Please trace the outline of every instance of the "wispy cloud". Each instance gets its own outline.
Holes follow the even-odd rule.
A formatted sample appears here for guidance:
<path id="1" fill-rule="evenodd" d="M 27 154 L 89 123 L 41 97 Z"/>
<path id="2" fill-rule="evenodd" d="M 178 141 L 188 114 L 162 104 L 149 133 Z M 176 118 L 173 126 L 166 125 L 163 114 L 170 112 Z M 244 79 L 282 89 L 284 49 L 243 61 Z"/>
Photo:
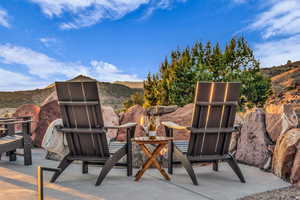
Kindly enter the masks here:
<path id="1" fill-rule="evenodd" d="M 140 80 L 137 75 L 124 73 L 112 64 L 98 60 L 91 61 L 89 65 L 84 65 L 79 62 L 62 62 L 50 57 L 47 55 L 22 46 L 15 46 L 11 44 L 0 45 L 0 63 L 10 66 L 14 66 L 17 72 L 18 66 L 25 66 L 27 75 L 11 71 L 8 71 L 0 67 L 0 89 L 4 87 L 4 86 L 10 89 L 15 89 L 16 85 L 15 83 L 18 83 L 25 88 L 32 86 L 33 89 L 37 86 L 42 86 L 46 83 L 57 80 L 57 76 L 62 76 L 68 79 L 81 74 L 89 76 L 101 81 L 106 81 L 110 82 L 115 81 L 136 81 Z M 35 81 L 35 77 L 38 77 L 38 81 Z M 10 82 L 5 80 L 10 79 Z"/>
<path id="2" fill-rule="evenodd" d="M 5 27 L 8 28 L 11 26 L 8 21 L 8 15 L 6 11 L 4 9 L 0 8 L 0 25 Z"/>
<path id="3" fill-rule="evenodd" d="M 0 66 L 0 91 L 13 91 L 20 90 L 33 89 L 45 86 L 49 84 L 49 82 L 39 81 L 36 80 L 36 79 L 29 76 L 24 75 L 20 73 L 14 72 L 8 70 L 2 69 Z"/>
<path id="4" fill-rule="evenodd" d="M 43 38 L 39 38 L 39 40 L 44 46 L 49 47 L 53 45 L 51 44 L 55 44 L 59 42 L 58 41 L 56 38 L 44 37 Z"/>
<path id="5" fill-rule="evenodd" d="M 300 0 L 285 0 L 283 1 L 272 1 L 271 8 L 267 9 L 256 17 L 255 21 L 249 26 L 250 29 L 255 30 L 263 30 L 262 33 L 263 38 L 267 39 L 273 36 L 282 35 L 291 35 L 296 34 L 300 32 Z"/>
<path id="6" fill-rule="evenodd" d="M 259 43 L 255 45 L 255 51 L 257 56 L 261 61 L 262 66 L 267 67 L 269 67 L 284 64 L 289 60 L 295 61 L 300 60 L 300 34 L 299 34 L 292 37 L 276 40 L 266 41 L 268 42 Z"/>
<path id="7" fill-rule="evenodd" d="M 260 60 L 263 67 L 267 67 L 284 64 L 289 60 L 300 60 L 300 0 L 267 0 L 265 1 L 260 1 L 259 12 L 254 19 L 247 28 L 248 31 L 254 31 L 260 33 L 262 40 L 262 42 L 257 43 L 254 45 L 256 54 Z"/>
<path id="8" fill-rule="evenodd" d="M 99 80 L 111 82 L 112 81 L 140 81 L 142 80 L 138 78 L 137 75 L 131 74 L 127 74 L 117 68 L 116 66 L 106 62 L 94 60 L 90 63 L 93 68 L 94 66 L 93 71 L 95 71 L 96 72 L 94 76 L 96 76 Z"/>
<path id="9" fill-rule="evenodd" d="M 60 26 L 61 29 L 77 29 L 94 25 L 106 19 L 114 20 L 119 19 L 123 17 L 127 14 L 137 9 L 143 5 L 149 5 L 148 12 L 150 14 L 156 9 L 164 9 L 169 8 L 172 3 L 177 2 L 185 2 L 188 0 L 88 0 L 82 1 L 78 0 L 74 1 L 66 0 L 59 0 L 55 1 L 51 0 L 30 0 L 30 1 L 39 5 L 44 13 L 51 18 L 54 17 L 61 17 L 65 13 L 69 13 L 73 16 L 73 20 L 66 22 L 61 23 Z"/>

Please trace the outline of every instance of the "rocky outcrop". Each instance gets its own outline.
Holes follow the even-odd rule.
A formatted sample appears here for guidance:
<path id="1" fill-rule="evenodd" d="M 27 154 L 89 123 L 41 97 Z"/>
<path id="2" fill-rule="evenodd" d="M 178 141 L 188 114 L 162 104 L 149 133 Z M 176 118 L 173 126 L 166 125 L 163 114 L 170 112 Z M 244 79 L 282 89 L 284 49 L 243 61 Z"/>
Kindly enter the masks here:
<path id="1" fill-rule="evenodd" d="M 122 116 L 122 118 L 120 122 L 120 124 L 124 124 L 132 122 L 134 122 L 138 123 L 138 124 L 135 131 L 135 136 L 142 136 L 144 133 L 142 126 L 140 124 L 140 120 L 143 115 L 144 115 L 145 111 L 145 110 L 142 106 L 138 105 L 137 105 L 130 107 Z M 126 129 L 120 129 L 119 131 L 117 140 L 122 141 L 124 141 L 126 138 Z"/>
<path id="2" fill-rule="evenodd" d="M 47 129 L 51 122 L 59 118 L 61 118 L 58 102 L 55 100 L 47 103 L 42 106 L 40 111 L 38 125 L 37 123 L 36 136 L 33 142 L 35 143 L 33 144 L 39 147 L 40 147 L 45 133 Z"/>
<path id="3" fill-rule="evenodd" d="M 106 126 L 118 126 L 119 124 L 119 117 L 115 112 L 113 108 L 109 106 L 102 106 L 102 114 L 105 127 Z M 115 138 L 117 135 L 118 130 L 116 129 L 108 129 L 107 135 L 107 139 L 110 140 L 113 138 Z"/>
<path id="4" fill-rule="evenodd" d="M 17 109 L 15 112 L 12 116 L 13 117 L 17 117 L 30 116 L 33 121 L 31 124 L 32 139 L 35 140 L 36 136 L 36 133 L 37 123 L 39 120 L 40 107 L 32 104 L 26 104 L 17 108 Z M 17 131 L 21 130 L 21 125 L 16 125 L 16 129 Z"/>
<path id="5" fill-rule="evenodd" d="M 300 151 L 299 153 L 300 145 L 300 129 L 292 129 L 287 132 L 286 133 L 281 135 L 278 139 L 274 150 L 273 161 L 272 167 L 274 174 L 286 180 L 291 180 L 289 181 L 295 182 L 299 181 L 300 173 L 300 166 L 299 168 L 300 162 Z"/>
<path id="6" fill-rule="evenodd" d="M 244 123 L 244 118 L 242 114 L 243 113 L 238 113 L 236 114 L 235 123 L 234 121 L 235 126 L 238 126 L 238 130 L 237 131 L 232 133 L 229 149 L 229 152 L 233 154 L 235 154 L 237 149 L 238 142 L 241 134 L 241 130 L 242 126 Z"/>
<path id="7" fill-rule="evenodd" d="M 146 109 L 146 112 L 150 115 L 162 115 L 174 112 L 175 111 L 179 108 L 178 107 L 177 105 L 171 105 L 169 106 L 152 106 Z"/>
<path id="8" fill-rule="evenodd" d="M 267 162 L 270 158 L 271 154 L 269 150 L 268 151 L 268 146 L 270 142 L 266 136 L 265 117 L 265 112 L 261 109 L 255 109 L 247 113 L 245 117 L 245 121 L 242 127 L 241 131 L 241 135 L 237 146 L 236 159 L 241 162 L 262 168 Z"/>
<path id="9" fill-rule="evenodd" d="M 289 130 L 293 128 L 296 128 L 298 124 L 298 118 L 292 105 L 277 105 L 271 104 L 273 105 L 267 105 L 266 108 L 266 129 L 268 134 L 274 143 L 275 142 L 276 142 L 280 135 L 283 134 Z"/>
<path id="10" fill-rule="evenodd" d="M 193 111 L 193 104 L 188 104 L 183 107 L 180 107 L 175 111 L 171 113 L 167 114 L 161 116 L 160 119 L 161 122 L 166 121 L 171 121 L 178 124 L 182 126 L 191 126 L 192 115 Z M 190 135 L 188 130 L 174 130 L 173 135 L 174 133 L 174 139 L 177 140 L 188 140 Z M 163 126 L 159 126 L 158 130 L 158 134 L 160 135 L 164 135 L 164 131 L 165 131 Z"/>

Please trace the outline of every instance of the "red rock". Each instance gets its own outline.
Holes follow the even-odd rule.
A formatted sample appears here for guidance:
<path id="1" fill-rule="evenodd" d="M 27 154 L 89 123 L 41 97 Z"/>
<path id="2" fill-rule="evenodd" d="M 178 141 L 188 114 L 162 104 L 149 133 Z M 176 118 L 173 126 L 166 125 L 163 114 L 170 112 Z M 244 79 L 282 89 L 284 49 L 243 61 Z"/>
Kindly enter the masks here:
<path id="1" fill-rule="evenodd" d="M 51 122 L 61 117 L 59 106 L 57 100 L 55 100 L 44 104 L 41 108 L 39 116 L 39 120 L 36 131 L 36 136 L 33 142 L 35 143 L 33 144 L 39 147 L 40 147 L 45 133 L 47 129 Z"/>
<path id="2" fill-rule="evenodd" d="M 193 104 L 188 104 L 183 107 L 180 107 L 175 111 L 171 113 L 167 114 L 161 116 L 160 119 L 161 122 L 166 121 L 171 121 L 180 125 L 185 126 L 191 126 L 192 115 L 193 111 Z M 174 130 L 173 135 L 174 133 L 174 139 L 177 140 L 188 140 L 190 135 L 189 131 L 185 130 Z M 159 126 L 158 131 L 158 135 L 165 135 L 165 131 L 163 126 Z"/>
<path id="3" fill-rule="evenodd" d="M 272 167 L 274 174 L 287 180 L 291 180 L 293 182 L 299 181 L 299 178 L 298 178 L 300 174 L 299 167 L 300 162 L 299 153 L 298 153 L 300 148 L 299 143 L 300 145 L 300 129 L 292 129 L 287 132 L 286 133 L 281 135 L 278 139 L 274 150 L 273 158 Z"/>
<path id="4" fill-rule="evenodd" d="M 138 123 L 138 124 L 135 131 L 135 136 L 140 136 L 144 135 L 144 132 L 142 127 L 140 124 L 140 120 L 141 118 L 144 114 L 145 110 L 142 106 L 138 105 L 137 105 L 130 107 L 123 115 L 120 124 L 124 124 L 132 122 L 134 122 Z M 124 141 L 126 138 L 126 131 L 125 129 L 121 129 L 120 131 L 119 129 L 118 138 L 116 138 L 120 141 Z"/>
<path id="5" fill-rule="evenodd" d="M 236 158 L 239 161 L 251 165 L 259 167 L 264 167 L 264 166 L 270 158 L 270 153 L 268 147 L 269 142 L 266 137 L 265 116 L 265 112 L 261 109 L 255 109 L 249 112 L 245 116 L 245 121 L 242 127 L 240 136 L 237 147 Z"/>
<path id="6" fill-rule="evenodd" d="M 32 104 L 26 104 L 17 108 L 17 109 L 13 115 L 13 117 L 31 116 L 29 117 L 31 117 L 33 121 L 31 124 L 32 139 L 34 140 L 36 136 L 36 132 L 37 124 L 39 120 L 40 107 L 36 105 Z M 16 127 L 16 131 L 22 130 L 21 129 L 21 125 L 17 125 Z"/>
<path id="7" fill-rule="evenodd" d="M 292 105 L 283 104 L 277 105 L 272 104 L 266 106 L 266 129 L 268 134 L 272 140 L 272 141 L 276 142 L 276 141 L 280 135 L 285 133 L 289 130 L 293 128 L 296 128 L 298 124 L 298 118 L 296 113 Z"/>

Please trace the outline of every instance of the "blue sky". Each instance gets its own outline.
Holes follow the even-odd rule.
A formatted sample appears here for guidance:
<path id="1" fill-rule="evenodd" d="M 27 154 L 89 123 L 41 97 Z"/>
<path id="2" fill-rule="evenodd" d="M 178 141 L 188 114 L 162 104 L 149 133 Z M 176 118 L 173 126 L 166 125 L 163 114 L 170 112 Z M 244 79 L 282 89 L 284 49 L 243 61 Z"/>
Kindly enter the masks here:
<path id="1" fill-rule="evenodd" d="M 110 81 L 123 80 L 134 81 L 143 80 L 148 72 L 156 72 L 160 64 L 171 51 L 177 48 L 183 48 L 197 41 L 207 42 L 205 41 L 219 42 L 223 45 L 234 36 L 244 36 L 254 50 L 257 58 L 261 61 L 262 67 L 284 64 L 289 60 L 300 60 L 300 0 L 0 0 L 0 90 L 22 90 L 43 87 L 55 81 L 69 79 L 81 73 L 95 78 L 101 81 Z"/>

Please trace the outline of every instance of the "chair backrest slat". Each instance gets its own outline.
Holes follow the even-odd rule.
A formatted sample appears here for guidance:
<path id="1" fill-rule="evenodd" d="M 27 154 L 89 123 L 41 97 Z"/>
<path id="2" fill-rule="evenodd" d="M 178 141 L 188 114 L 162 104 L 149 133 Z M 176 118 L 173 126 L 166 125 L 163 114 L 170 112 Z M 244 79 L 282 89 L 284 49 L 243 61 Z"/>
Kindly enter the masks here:
<path id="1" fill-rule="evenodd" d="M 68 132 L 66 136 L 70 151 L 73 156 L 87 156 L 108 157 L 109 155 L 108 146 L 106 136 L 103 131 L 99 131 L 99 135 L 94 133 L 98 130 L 103 130 L 104 125 L 103 120 L 100 101 L 98 91 L 98 86 L 96 81 L 92 81 L 90 82 L 56 82 L 56 88 L 58 99 L 63 121 L 64 127 Z M 77 131 L 73 132 L 68 131 L 73 129 Z"/>
<path id="2" fill-rule="evenodd" d="M 196 87 L 194 109 L 192 123 L 192 128 L 195 132 L 192 131 L 189 144 L 188 155 L 193 156 L 206 155 L 227 154 L 231 135 L 227 130 L 233 128 L 236 111 L 240 95 L 240 83 L 226 82 L 198 82 Z M 199 130 L 197 134 L 197 129 Z"/>

